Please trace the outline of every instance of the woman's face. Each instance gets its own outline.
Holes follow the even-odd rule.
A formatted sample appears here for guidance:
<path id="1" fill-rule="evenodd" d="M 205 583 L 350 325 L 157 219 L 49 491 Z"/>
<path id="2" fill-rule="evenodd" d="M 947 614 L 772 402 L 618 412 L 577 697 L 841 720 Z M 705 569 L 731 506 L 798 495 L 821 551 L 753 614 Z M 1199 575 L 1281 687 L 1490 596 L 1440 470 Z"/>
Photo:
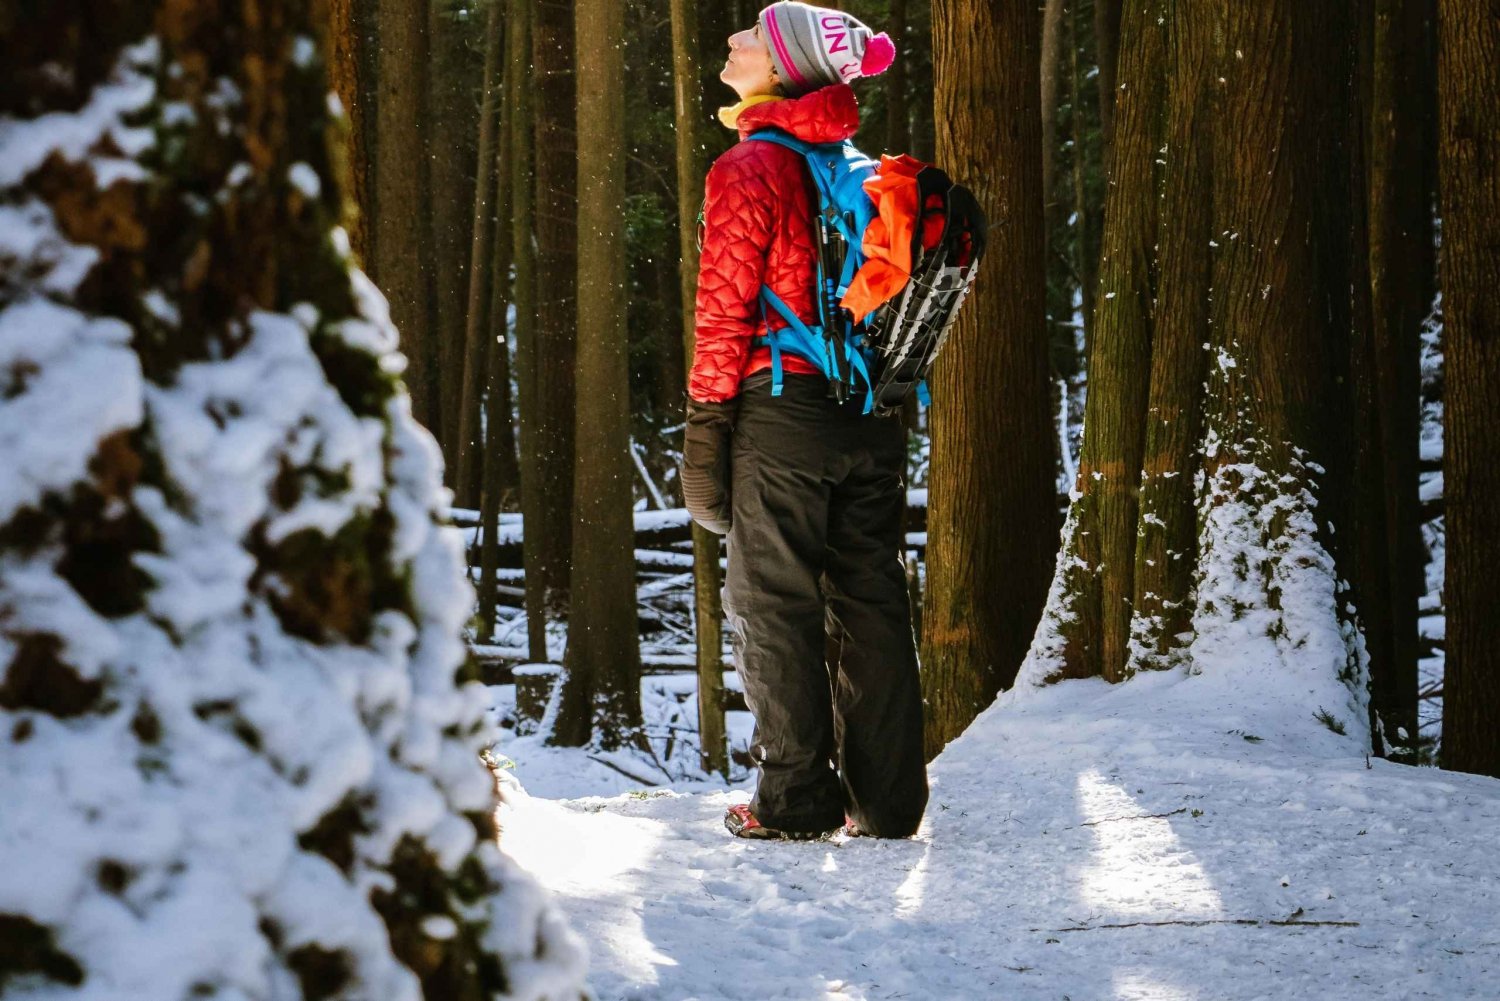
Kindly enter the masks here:
<path id="1" fill-rule="evenodd" d="M 778 85 L 769 49 L 758 25 L 730 36 L 728 40 L 730 53 L 719 78 L 735 90 L 742 100 L 752 96 L 775 93 Z"/>

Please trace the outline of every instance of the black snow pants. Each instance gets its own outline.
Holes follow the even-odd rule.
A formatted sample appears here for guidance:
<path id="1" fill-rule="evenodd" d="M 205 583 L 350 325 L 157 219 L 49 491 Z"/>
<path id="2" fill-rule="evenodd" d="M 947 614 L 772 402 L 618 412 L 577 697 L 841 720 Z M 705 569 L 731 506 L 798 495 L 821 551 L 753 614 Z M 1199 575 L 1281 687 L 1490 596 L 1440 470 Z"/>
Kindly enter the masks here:
<path id="1" fill-rule="evenodd" d="M 738 672 L 757 726 L 750 751 L 760 773 L 752 810 L 765 826 L 791 831 L 827 831 L 841 826 L 847 814 L 866 834 L 903 838 L 915 832 L 929 798 L 922 739 L 922 703 L 900 538 L 904 491 L 905 431 L 900 420 L 861 414 L 862 397 L 841 405 L 827 397 L 827 382 L 820 376 L 788 374 L 781 397 L 772 397 L 769 373 L 757 373 L 743 383 L 732 441 L 732 511 L 724 605 L 732 633 Z M 839 642 L 825 644 L 825 630 Z"/>

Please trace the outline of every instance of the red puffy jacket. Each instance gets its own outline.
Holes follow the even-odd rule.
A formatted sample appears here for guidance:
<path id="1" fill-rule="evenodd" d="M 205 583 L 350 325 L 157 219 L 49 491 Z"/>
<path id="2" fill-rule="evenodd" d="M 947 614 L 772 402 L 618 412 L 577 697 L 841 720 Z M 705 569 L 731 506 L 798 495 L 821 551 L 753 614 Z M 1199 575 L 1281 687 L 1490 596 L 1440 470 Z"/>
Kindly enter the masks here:
<path id="1" fill-rule="evenodd" d="M 742 140 L 717 159 L 706 176 L 705 227 L 696 304 L 696 349 L 689 380 L 689 396 L 703 402 L 721 402 L 735 398 L 746 375 L 771 367 L 769 347 L 751 348 L 751 338 L 764 331 L 758 293 L 765 283 L 806 323 L 815 324 L 818 318 L 813 298 L 817 254 L 814 221 L 816 197 L 805 161 L 796 152 L 770 142 L 744 142 L 749 133 L 772 125 L 810 143 L 839 142 L 851 138 L 858 128 L 858 109 L 851 87 L 841 84 L 822 88 L 800 98 L 756 104 L 741 112 L 737 124 Z M 789 373 L 817 373 L 818 367 L 794 355 L 782 354 L 783 370 Z M 775 313 L 768 313 L 774 330 L 786 326 Z"/>

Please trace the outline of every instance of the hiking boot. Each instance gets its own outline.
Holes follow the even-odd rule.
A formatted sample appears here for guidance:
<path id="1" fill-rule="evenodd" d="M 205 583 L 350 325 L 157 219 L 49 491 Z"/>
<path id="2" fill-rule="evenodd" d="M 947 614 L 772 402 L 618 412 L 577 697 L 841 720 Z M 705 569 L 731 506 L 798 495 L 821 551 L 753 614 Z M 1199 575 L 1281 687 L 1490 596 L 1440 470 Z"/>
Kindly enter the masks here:
<path id="1" fill-rule="evenodd" d="M 728 807 L 724 820 L 726 829 L 735 837 L 759 840 L 776 840 L 809 841 L 825 838 L 831 831 L 787 831 L 765 826 L 754 816 L 747 803 Z"/>

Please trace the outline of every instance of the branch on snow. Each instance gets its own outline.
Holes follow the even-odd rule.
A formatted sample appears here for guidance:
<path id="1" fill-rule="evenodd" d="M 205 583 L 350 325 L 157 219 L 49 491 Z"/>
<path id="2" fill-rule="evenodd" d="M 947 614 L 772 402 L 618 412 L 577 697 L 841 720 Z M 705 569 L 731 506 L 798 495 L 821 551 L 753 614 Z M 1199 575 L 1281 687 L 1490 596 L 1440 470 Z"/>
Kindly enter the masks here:
<path id="1" fill-rule="evenodd" d="M 1124 928 L 1180 926 L 1195 927 L 1218 925 L 1235 925 L 1257 927 L 1360 927 L 1360 921 L 1310 921 L 1297 919 L 1275 920 L 1243 919 L 1207 919 L 1203 920 L 1184 920 L 1152 921 L 1074 926 L 1056 929 L 1032 928 L 1032 932 L 1055 933 Z"/>

